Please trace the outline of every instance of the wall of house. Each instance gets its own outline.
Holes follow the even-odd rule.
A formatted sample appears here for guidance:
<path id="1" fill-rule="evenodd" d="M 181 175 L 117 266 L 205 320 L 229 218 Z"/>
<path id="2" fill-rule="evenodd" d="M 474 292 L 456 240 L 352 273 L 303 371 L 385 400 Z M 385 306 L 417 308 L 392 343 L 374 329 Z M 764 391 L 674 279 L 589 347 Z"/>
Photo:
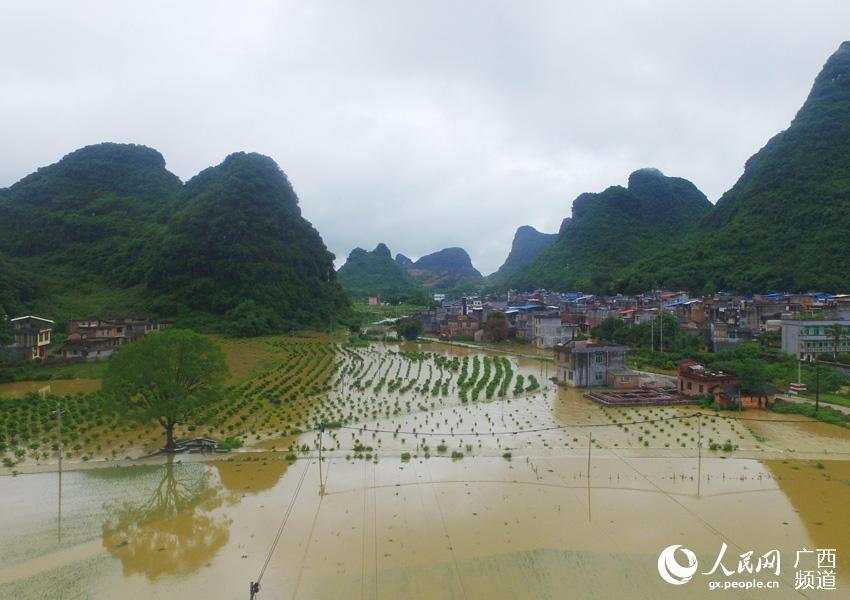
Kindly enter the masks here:
<path id="1" fill-rule="evenodd" d="M 782 320 L 781 325 L 781 348 L 783 352 L 805 360 L 813 358 L 819 354 L 828 354 L 833 351 L 834 341 L 826 332 L 826 328 L 837 323 L 845 326 L 847 337 L 838 341 L 838 352 L 850 352 L 850 322 L 835 320 L 811 320 L 807 321 L 793 320 Z"/>

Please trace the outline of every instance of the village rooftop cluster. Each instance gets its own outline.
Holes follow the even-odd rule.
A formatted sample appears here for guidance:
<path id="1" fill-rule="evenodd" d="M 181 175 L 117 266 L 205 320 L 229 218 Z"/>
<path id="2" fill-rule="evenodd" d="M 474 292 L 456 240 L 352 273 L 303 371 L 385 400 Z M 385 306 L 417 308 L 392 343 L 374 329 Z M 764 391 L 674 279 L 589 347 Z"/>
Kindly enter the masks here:
<path id="1" fill-rule="evenodd" d="M 627 326 L 646 324 L 653 326 L 652 350 L 664 351 L 663 329 L 660 324 L 664 314 L 675 317 L 682 331 L 699 339 L 699 345 L 708 352 L 716 352 L 758 340 L 764 336 L 778 340 L 783 352 L 803 360 L 814 360 L 818 355 L 830 352 L 850 352 L 850 294 L 776 293 L 750 295 L 723 293 L 693 298 L 687 292 L 658 290 L 635 296 L 603 296 L 576 292 L 560 293 L 539 290 L 533 293 L 508 292 L 487 297 L 471 296 L 452 298 L 436 293 L 432 306 L 413 319 L 419 321 L 424 333 L 447 341 L 487 343 L 508 339 L 524 341 L 537 348 L 553 350 L 557 383 L 584 388 L 605 387 L 624 392 L 607 399 L 619 404 L 674 404 L 699 396 L 712 396 L 720 406 L 765 407 L 773 400 L 772 391 L 753 397 L 740 393 L 734 374 L 711 371 L 693 361 L 680 361 L 675 389 L 661 393 L 656 379 L 649 383 L 626 365 L 628 346 L 592 340 L 592 329 L 607 319 L 617 318 Z M 835 324 L 844 329 L 844 334 L 836 338 L 830 331 Z M 599 401 L 606 401 L 599 393 L 589 395 Z M 494 318 L 499 320 L 498 327 L 492 324 Z"/>

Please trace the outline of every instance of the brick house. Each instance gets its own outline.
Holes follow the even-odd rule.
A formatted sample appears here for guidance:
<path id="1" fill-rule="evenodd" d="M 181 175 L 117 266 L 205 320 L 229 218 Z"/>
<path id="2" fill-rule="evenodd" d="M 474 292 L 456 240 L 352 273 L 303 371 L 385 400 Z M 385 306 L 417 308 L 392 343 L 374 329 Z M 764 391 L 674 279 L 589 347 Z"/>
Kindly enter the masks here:
<path id="1" fill-rule="evenodd" d="M 93 361 L 107 360 L 123 345 L 137 340 L 146 335 L 170 328 L 173 324 L 166 322 L 158 323 L 142 317 L 116 317 L 107 319 L 85 319 L 68 321 L 68 336 L 65 344 L 59 352 L 62 359 Z"/>
<path id="2" fill-rule="evenodd" d="M 736 376 L 722 371 L 710 371 L 705 366 L 690 359 L 682 359 L 677 364 L 678 370 L 677 389 L 680 395 L 690 396 L 707 395 L 713 394 L 715 388 L 729 385 L 735 386 L 737 382 Z"/>

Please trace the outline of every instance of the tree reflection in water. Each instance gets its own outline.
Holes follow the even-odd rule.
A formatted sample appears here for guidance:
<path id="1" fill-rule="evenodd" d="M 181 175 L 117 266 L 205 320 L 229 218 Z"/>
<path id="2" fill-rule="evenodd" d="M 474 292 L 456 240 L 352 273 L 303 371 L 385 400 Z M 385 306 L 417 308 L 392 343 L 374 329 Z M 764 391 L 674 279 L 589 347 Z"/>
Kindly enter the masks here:
<path id="1" fill-rule="evenodd" d="M 190 573 L 200 568 L 228 541 L 230 520 L 224 517 L 215 517 L 209 513 L 223 504 L 216 487 L 210 486 L 204 468 L 176 465 L 169 459 L 161 479 L 151 495 L 142 503 L 125 502 L 106 507 L 108 516 L 103 525 L 103 546 L 113 556 L 122 562 L 124 575 L 143 574 L 152 582 L 164 575 Z"/>

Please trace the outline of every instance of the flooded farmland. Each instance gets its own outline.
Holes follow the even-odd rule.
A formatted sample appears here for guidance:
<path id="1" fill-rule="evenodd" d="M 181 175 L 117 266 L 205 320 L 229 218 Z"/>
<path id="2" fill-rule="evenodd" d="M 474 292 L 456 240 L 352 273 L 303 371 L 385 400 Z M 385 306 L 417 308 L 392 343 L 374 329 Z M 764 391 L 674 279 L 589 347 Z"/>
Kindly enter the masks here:
<path id="1" fill-rule="evenodd" d="M 266 411 L 243 421 L 248 448 L 215 458 L 149 459 L 140 464 L 69 470 L 60 479 L 54 471 L 0 477 L 5 510 L 0 513 L 0 598 L 248 598 L 248 584 L 262 576 L 259 598 L 588 598 L 638 597 L 690 598 L 734 593 L 708 590 L 710 581 L 777 581 L 778 589 L 744 592 L 751 597 L 839 597 L 850 585 L 850 528 L 846 508 L 850 499 L 850 436 L 840 428 L 758 411 L 730 414 L 703 414 L 696 408 L 604 408 L 549 382 L 550 363 L 439 344 L 335 349 L 333 371 L 304 366 L 303 373 L 329 373 L 315 378 L 317 391 L 275 404 L 292 389 L 286 370 L 269 369 L 238 384 L 247 399 L 268 402 Z M 836 549 L 836 592 L 795 589 L 795 554 L 802 549 Z M 658 575 L 658 553 L 676 543 L 694 552 L 700 570 L 684 585 L 669 585 Z M 779 575 L 738 571 L 740 555 L 752 551 L 754 557 L 778 549 L 782 561 Z M 708 576 L 724 543 L 727 549 L 720 568 Z M 309 425 L 317 420 L 330 424 L 322 434 Z M 215 417 L 226 432 L 231 421 Z M 709 447 L 729 443 L 729 451 Z"/>
<path id="2" fill-rule="evenodd" d="M 69 379 L 67 380 L 33 381 L 29 381 L 6 383 L 0 384 L 0 397 L 4 396 L 13 397 L 22 397 L 28 394 L 41 394 L 39 393 L 62 395 L 74 393 L 79 393 L 92 392 L 100 389 L 102 383 L 97 379 Z"/>

